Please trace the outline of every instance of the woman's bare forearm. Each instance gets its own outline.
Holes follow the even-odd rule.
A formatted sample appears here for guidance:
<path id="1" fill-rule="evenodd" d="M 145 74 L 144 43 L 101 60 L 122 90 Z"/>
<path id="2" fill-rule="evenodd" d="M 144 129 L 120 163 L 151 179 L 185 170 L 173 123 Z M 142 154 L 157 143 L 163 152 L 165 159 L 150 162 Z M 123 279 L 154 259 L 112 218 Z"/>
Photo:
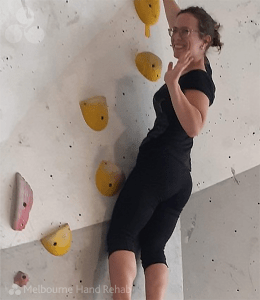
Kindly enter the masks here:
<path id="1" fill-rule="evenodd" d="M 169 24 L 169 28 L 172 28 L 174 25 L 176 18 L 177 15 L 180 10 L 179 6 L 177 4 L 174 0 L 163 0 L 165 12 L 168 23 Z"/>

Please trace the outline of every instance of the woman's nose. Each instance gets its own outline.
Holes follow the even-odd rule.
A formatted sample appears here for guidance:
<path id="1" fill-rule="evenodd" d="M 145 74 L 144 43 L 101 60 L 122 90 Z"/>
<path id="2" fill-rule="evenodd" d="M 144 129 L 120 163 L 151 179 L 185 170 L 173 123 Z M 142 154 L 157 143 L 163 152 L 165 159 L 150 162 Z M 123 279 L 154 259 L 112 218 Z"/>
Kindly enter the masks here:
<path id="1" fill-rule="evenodd" d="M 173 36 L 171 40 L 172 44 L 173 44 L 177 42 L 182 40 L 178 32 L 174 37 Z"/>

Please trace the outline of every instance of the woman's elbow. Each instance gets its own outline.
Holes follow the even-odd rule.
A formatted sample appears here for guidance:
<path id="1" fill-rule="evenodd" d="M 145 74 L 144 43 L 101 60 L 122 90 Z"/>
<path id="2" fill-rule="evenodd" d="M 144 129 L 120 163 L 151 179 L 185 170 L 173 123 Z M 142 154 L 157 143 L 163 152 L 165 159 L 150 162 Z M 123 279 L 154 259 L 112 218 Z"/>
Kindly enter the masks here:
<path id="1" fill-rule="evenodd" d="M 188 132 L 186 130 L 187 135 L 191 138 L 193 138 L 197 136 L 198 136 L 199 133 L 194 131 Z"/>
<path id="2" fill-rule="evenodd" d="M 203 125 L 199 126 L 195 126 L 191 128 L 188 129 L 190 130 L 186 130 L 187 135 L 192 138 L 196 137 L 197 136 L 198 136 L 201 131 L 203 127 Z"/>

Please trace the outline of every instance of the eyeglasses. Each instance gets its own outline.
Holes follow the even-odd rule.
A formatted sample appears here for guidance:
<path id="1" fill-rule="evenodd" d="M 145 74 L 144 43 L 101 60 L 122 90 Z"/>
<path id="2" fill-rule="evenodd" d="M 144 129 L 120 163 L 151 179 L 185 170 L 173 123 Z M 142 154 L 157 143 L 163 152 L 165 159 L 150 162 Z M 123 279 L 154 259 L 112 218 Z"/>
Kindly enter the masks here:
<path id="1" fill-rule="evenodd" d="M 169 27 L 168 32 L 171 38 L 173 36 L 179 32 L 180 37 L 182 38 L 186 38 L 193 32 L 201 32 L 196 30 L 195 30 L 184 27 L 179 28 L 175 27 L 171 28 L 170 29 Z"/>

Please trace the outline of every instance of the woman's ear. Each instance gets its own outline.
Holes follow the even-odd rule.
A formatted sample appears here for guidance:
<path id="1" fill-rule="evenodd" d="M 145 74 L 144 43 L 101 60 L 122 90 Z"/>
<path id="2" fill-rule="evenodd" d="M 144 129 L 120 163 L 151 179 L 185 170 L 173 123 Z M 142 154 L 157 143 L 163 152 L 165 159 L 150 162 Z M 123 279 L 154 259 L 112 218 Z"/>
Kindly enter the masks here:
<path id="1" fill-rule="evenodd" d="M 206 45 L 206 47 L 209 47 L 212 39 L 210 35 L 208 35 L 203 38 L 204 42 Z"/>

